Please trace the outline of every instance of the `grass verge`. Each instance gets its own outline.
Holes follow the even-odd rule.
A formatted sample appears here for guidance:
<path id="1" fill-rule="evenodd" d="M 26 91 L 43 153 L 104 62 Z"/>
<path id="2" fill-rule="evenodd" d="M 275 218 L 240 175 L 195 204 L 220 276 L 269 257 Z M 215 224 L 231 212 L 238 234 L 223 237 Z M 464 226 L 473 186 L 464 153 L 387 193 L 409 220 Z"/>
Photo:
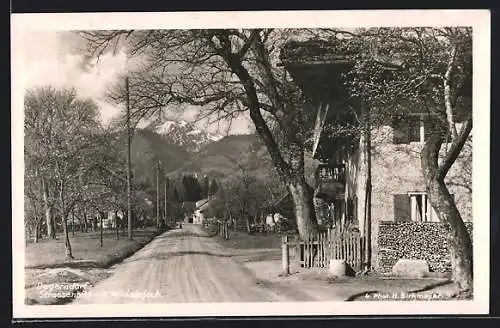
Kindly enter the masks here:
<path id="1" fill-rule="evenodd" d="M 25 268 L 30 269 L 59 268 L 63 267 L 78 268 L 106 268 L 118 262 L 131 255 L 148 243 L 156 236 L 156 229 L 152 228 L 136 229 L 133 234 L 133 240 L 128 240 L 126 236 L 121 236 L 117 240 L 113 231 L 106 231 L 103 235 L 103 247 L 100 246 L 100 238 L 98 232 L 80 233 L 70 237 L 71 246 L 74 259 L 66 259 L 64 249 L 64 240 L 61 235 L 55 240 L 43 240 L 39 243 L 27 245 L 25 251 Z"/>
<path id="2" fill-rule="evenodd" d="M 265 235 L 257 234 L 252 235 L 245 232 L 234 231 L 230 231 L 229 234 L 230 238 L 227 240 L 219 236 L 216 237 L 219 244 L 225 247 L 233 249 L 281 249 L 281 235 L 277 234 L 269 234 Z"/>
<path id="3" fill-rule="evenodd" d="M 27 244 L 25 252 L 25 303 L 46 305 L 63 304 L 71 302 L 78 293 L 106 278 L 112 274 L 111 266 L 122 261 L 136 252 L 150 242 L 157 235 L 156 228 L 134 229 L 133 240 L 129 240 L 124 236 L 120 236 L 118 240 L 113 232 L 108 231 L 103 234 L 103 247 L 100 246 L 100 237 L 98 232 L 80 233 L 70 237 L 74 259 L 66 259 L 64 251 L 64 240 L 60 237 L 55 240 L 44 240 L 36 244 Z"/>

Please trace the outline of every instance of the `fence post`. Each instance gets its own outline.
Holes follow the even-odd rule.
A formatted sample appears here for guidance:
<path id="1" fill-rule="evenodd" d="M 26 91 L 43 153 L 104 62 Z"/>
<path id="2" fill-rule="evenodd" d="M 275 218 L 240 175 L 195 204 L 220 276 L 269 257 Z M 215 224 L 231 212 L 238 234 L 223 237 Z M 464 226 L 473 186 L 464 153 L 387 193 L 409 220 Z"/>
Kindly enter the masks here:
<path id="1" fill-rule="evenodd" d="M 285 234 L 282 238 L 282 257 L 283 273 L 287 276 L 290 272 L 289 257 L 288 236 L 286 235 Z"/>

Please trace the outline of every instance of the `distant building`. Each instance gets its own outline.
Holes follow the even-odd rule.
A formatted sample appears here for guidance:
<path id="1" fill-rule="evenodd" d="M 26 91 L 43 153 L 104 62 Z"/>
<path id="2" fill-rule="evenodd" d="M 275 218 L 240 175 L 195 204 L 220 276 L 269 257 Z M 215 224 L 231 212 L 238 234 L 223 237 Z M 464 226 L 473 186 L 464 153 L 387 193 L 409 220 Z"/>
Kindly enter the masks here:
<path id="1" fill-rule="evenodd" d="M 210 200 L 208 198 L 204 199 L 203 199 L 196 202 L 193 217 L 193 224 L 203 224 L 205 217 L 205 213 L 207 209 L 208 209 L 210 204 Z"/>

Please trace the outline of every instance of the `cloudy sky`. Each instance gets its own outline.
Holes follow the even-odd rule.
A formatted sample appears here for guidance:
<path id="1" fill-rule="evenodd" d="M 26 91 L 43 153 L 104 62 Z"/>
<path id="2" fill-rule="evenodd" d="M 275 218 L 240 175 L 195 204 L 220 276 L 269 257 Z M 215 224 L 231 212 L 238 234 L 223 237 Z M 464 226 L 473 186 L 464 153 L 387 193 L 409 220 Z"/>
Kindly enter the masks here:
<path id="1" fill-rule="evenodd" d="M 103 122 L 107 122 L 122 109 L 106 102 L 103 97 L 107 87 L 116 80 L 119 73 L 124 70 L 127 61 L 124 53 L 119 53 L 115 55 L 107 54 L 100 59 L 99 64 L 95 60 L 90 62 L 86 61 L 82 50 L 85 46 L 81 39 L 69 32 L 41 31 L 23 33 L 21 48 L 23 60 L 23 77 L 25 88 L 30 88 L 45 85 L 51 85 L 55 87 L 75 87 L 80 97 L 92 97 L 101 107 L 101 115 Z M 230 134 L 248 133 L 252 122 L 246 117 L 242 117 L 232 122 Z M 197 113 L 197 108 L 191 107 L 175 118 L 193 122 Z M 198 122 L 198 126 L 212 132 L 217 132 L 217 125 L 207 127 L 205 122 Z M 228 125 L 223 123 L 218 133 L 225 133 Z"/>

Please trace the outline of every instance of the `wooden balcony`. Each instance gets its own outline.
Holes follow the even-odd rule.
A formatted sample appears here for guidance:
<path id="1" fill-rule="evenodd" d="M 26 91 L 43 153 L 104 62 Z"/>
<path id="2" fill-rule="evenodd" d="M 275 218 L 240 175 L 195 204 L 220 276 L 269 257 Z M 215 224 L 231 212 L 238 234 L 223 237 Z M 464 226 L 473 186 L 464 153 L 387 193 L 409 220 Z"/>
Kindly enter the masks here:
<path id="1" fill-rule="evenodd" d="M 317 187 L 315 191 L 315 197 L 321 198 L 330 201 L 334 199 L 342 199 L 344 196 L 346 179 L 345 176 L 345 164 L 322 164 L 317 167 L 316 173 L 316 177 Z"/>

